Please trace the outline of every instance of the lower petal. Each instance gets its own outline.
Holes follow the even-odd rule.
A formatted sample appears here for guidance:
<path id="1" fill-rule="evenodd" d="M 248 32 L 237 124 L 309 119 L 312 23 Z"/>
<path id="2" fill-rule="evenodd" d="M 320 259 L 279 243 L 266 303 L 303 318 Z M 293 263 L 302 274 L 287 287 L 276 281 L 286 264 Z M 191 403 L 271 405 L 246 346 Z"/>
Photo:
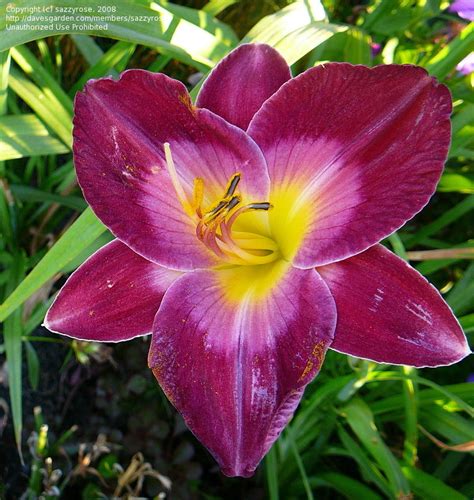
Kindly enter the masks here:
<path id="1" fill-rule="evenodd" d="M 350 259 L 316 269 L 329 287 L 335 299 L 338 317 L 335 338 L 331 348 L 340 352 L 385 363 L 409 365 L 420 367 L 432 367 L 452 364 L 462 359 L 470 353 L 464 333 L 452 312 L 437 290 L 404 261 L 379 244 Z"/>
<path id="2" fill-rule="evenodd" d="M 83 340 L 106 342 L 118 342 L 151 333 L 154 318 L 166 290 L 181 274 L 167 269 L 146 260 L 131 250 L 119 240 L 114 240 L 97 251 L 74 272 L 60 291 L 45 318 L 44 326 L 54 332 Z"/>
<path id="3" fill-rule="evenodd" d="M 314 271 L 291 269 L 281 262 L 270 266 L 257 266 L 255 281 L 249 281 L 251 271 L 246 266 L 217 271 L 196 271 L 183 276 L 167 291 L 155 320 L 153 338 L 148 362 L 167 396 L 181 413 L 190 429 L 215 457 L 225 474 L 231 476 L 250 476 L 290 418 L 301 398 L 305 387 L 318 373 L 326 351 L 332 340 L 336 317 L 334 302 L 324 282 Z M 273 284 L 269 289 L 268 281 L 262 278 L 266 271 L 272 276 Z"/>

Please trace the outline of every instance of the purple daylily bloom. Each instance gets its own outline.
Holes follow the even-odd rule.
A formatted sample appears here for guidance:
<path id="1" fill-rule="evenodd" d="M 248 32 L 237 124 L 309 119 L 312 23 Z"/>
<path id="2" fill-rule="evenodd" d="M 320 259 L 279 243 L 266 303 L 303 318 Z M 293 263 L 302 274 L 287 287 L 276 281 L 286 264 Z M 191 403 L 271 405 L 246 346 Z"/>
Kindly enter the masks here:
<path id="1" fill-rule="evenodd" d="M 375 57 L 381 53 L 382 49 L 382 45 L 379 43 L 374 42 L 372 43 L 371 44 L 371 53 L 372 57 Z"/>
<path id="2" fill-rule="evenodd" d="M 456 67 L 456 70 L 461 74 L 465 76 L 469 75 L 474 72 L 474 53 L 471 53 L 462 60 L 460 61 Z"/>
<path id="3" fill-rule="evenodd" d="M 449 147 L 451 102 L 448 90 L 419 67 L 390 65 L 371 68 L 336 62 L 315 67 L 294 78 L 282 57 L 268 45 L 241 45 L 217 65 L 204 84 L 194 107 L 183 84 L 166 76 L 139 70 L 126 71 L 118 81 L 106 78 L 89 82 L 75 100 L 74 155 L 78 179 L 89 205 L 117 239 L 94 254 L 68 279 L 44 320 L 50 330 L 84 340 L 120 341 L 153 332 L 148 362 L 163 390 L 201 442 L 210 450 L 226 475 L 250 476 L 291 417 L 307 385 L 318 373 L 328 348 L 375 361 L 421 367 L 447 365 L 462 360 L 469 352 L 464 334 L 452 312 L 436 290 L 410 266 L 378 243 L 424 207 L 436 188 Z"/>
<path id="4" fill-rule="evenodd" d="M 455 0 L 449 7 L 449 11 L 453 12 L 465 19 L 472 21 L 474 21 L 474 0 Z"/>

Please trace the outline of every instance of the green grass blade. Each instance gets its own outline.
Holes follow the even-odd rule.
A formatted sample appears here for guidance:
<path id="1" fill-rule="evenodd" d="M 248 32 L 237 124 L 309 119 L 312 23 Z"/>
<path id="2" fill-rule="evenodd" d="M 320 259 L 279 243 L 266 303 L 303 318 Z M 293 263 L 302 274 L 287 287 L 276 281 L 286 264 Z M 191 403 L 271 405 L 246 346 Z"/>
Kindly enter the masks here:
<path id="1" fill-rule="evenodd" d="M 329 487 L 340 493 L 350 500 L 381 500 L 382 497 L 366 486 L 350 477 L 336 472 L 326 472 L 317 475 L 316 477 L 312 477 L 309 479 L 311 487 Z"/>
<path id="2" fill-rule="evenodd" d="M 457 316 L 458 315 L 468 314 L 474 307 L 474 263 L 471 263 L 465 272 L 463 276 L 450 291 L 447 297 L 447 301 Z"/>
<path id="3" fill-rule="evenodd" d="M 22 335 L 21 308 L 19 308 L 4 321 L 4 339 L 9 377 L 9 390 L 14 432 L 18 451 L 22 460 L 21 444 L 22 440 L 22 342 Z M 7 287 L 7 293 L 13 290 L 23 277 L 25 264 L 25 260 L 23 254 L 16 254 L 10 269 L 10 276 Z"/>
<path id="4" fill-rule="evenodd" d="M 424 226 L 413 236 L 412 236 L 406 240 L 405 245 L 407 248 L 411 248 L 425 238 L 430 236 L 436 233 L 473 209 L 474 209 L 474 195 L 468 195 L 465 199 L 431 223 Z"/>
<path id="5" fill-rule="evenodd" d="M 13 59 L 23 71 L 41 90 L 46 97 L 54 106 L 56 110 L 60 110 L 65 119 L 72 119 L 73 104 L 71 99 L 56 80 L 40 63 L 31 51 L 25 46 L 18 46 L 11 49 L 11 54 Z"/>
<path id="6" fill-rule="evenodd" d="M 70 90 L 70 95 L 74 96 L 77 91 L 82 90 L 83 87 L 88 80 L 101 77 L 108 75 L 112 75 L 117 72 L 113 70 L 120 62 L 122 67 L 117 70 L 120 71 L 124 69 L 127 63 L 135 51 L 136 45 L 125 42 L 119 41 L 112 46 L 100 59 L 99 61 L 86 71 L 83 75 Z"/>
<path id="7" fill-rule="evenodd" d="M 452 400 L 451 395 L 461 399 L 467 404 L 474 404 L 474 392 L 470 383 L 460 383 L 462 384 L 446 385 L 443 388 L 448 391 L 449 397 L 434 389 L 423 389 L 418 391 L 418 407 L 422 408 L 433 404 L 434 400 L 438 404 L 444 405 L 450 403 L 450 407 L 458 411 L 462 408 L 455 408 L 455 402 Z M 404 395 L 399 394 L 369 403 L 370 407 L 374 415 L 387 414 L 397 412 L 403 408 L 404 404 Z"/>
<path id="8" fill-rule="evenodd" d="M 169 4 L 169 8 L 162 7 L 158 2 L 136 1 L 132 3 L 127 0 L 117 0 L 112 4 L 117 10 L 115 16 L 121 15 L 128 20 L 109 20 L 106 15 L 97 13 L 97 2 L 90 0 L 83 0 L 81 7 L 92 9 L 90 15 L 95 17 L 91 23 L 91 29 L 82 29 L 86 23 L 79 21 L 75 23 L 64 23 L 64 29 L 56 23 L 52 23 L 52 29 L 40 30 L 34 28 L 27 30 L 5 30 L 5 20 L 0 33 L 0 51 L 38 39 L 59 34 L 76 34 L 102 36 L 150 47 L 172 56 L 178 60 L 202 70 L 210 69 L 228 52 L 235 42 L 227 36 L 229 30 L 223 28 L 222 24 L 206 13 L 196 11 L 191 15 L 192 9 L 186 9 L 185 17 L 192 18 L 195 24 L 171 12 L 176 11 L 181 7 Z M 34 5 L 39 8 L 44 7 L 77 7 L 77 0 L 37 0 Z M 0 6 L 0 19 L 5 19 L 6 11 L 6 3 Z M 21 24 L 28 12 L 17 14 L 20 19 L 16 24 Z M 149 21 L 137 22 L 140 17 Z M 80 27 L 74 29 L 74 24 Z"/>
<path id="9" fill-rule="evenodd" d="M 468 194 L 474 194 L 474 173 L 459 173 L 446 171 L 442 176 L 440 182 L 437 187 L 437 191 L 442 192 L 456 192 Z"/>
<path id="10" fill-rule="evenodd" d="M 58 136 L 67 146 L 71 147 L 72 141 L 72 125 L 71 116 L 64 113 L 64 109 L 51 100 L 34 84 L 29 80 L 19 71 L 11 67 L 9 82 L 10 88 L 33 109 L 36 113 Z"/>
<path id="11" fill-rule="evenodd" d="M 74 42 L 76 46 L 87 62 L 91 66 L 97 64 L 102 57 L 104 53 L 102 49 L 98 45 L 93 38 L 87 35 L 73 34 L 69 35 Z"/>
<path id="12" fill-rule="evenodd" d="M 227 8 L 232 5 L 236 4 L 240 0 L 211 0 L 201 9 L 212 16 L 216 16 L 222 12 Z"/>
<path id="13" fill-rule="evenodd" d="M 469 404 L 454 393 L 442 386 L 423 377 L 411 375 L 410 378 L 422 385 L 425 385 L 437 391 L 453 403 L 457 404 L 459 408 L 466 412 L 472 417 L 474 417 L 474 408 Z M 399 372 L 385 371 L 373 371 L 367 377 L 366 382 L 368 383 L 376 381 L 383 381 L 403 380 L 407 378 L 405 374 L 400 374 Z"/>
<path id="14" fill-rule="evenodd" d="M 394 233 L 388 237 L 388 241 L 389 241 L 395 254 L 404 259 L 405 260 L 407 260 L 407 256 L 405 247 L 400 237 L 397 233 Z"/>
<path id="15" fill-rule="evenodd" d="M 348 424 L 364 446 L 375 459 L 384 472 L 391 486 L 392 494 L 396 497 L 400 497 L 409 493 L 409 486 L 396 459 L 383 440 L 378 431 L 369 407 L 360 399 L 354 398 L 344 407 L 343 411 L 346 417 Z"/>
<path id="16" fill-rule="evenodd" d="M 418 408 L 417 385 L 415 381 L 410 377 L 413 373 L 416 377 L 416 369 L 411 367 L 404 366 L 400 368 L 407 378 L 402 381 L 403 386 L 405 417 L 405 435 L 403 457 L 404 461 L 413 467 L 417 461 L 418 435 Z"/>
<path id="17" fill-rule="evenodd" d="M 404 474 L 408 480 L 411 488 L 416 495 L 421 499 L 430 500 L 467 500 L 467 497 L 466 497 L 435 477 L 415 468 L 406 466 L 402 468 Z"/>
<path id="18" fill-rule="evenodd" d="M 8 79 L 10 68 L 10 63 L 11 59 L 9 49 L 4 51 L 0 52 L 0 115 L 6 114 L 7 110 L 7 99 L 8 83 Z"/>
<path id="19" fill-rule="evenodd" d="M 335 34 L 347 30 L 348 26 L 336 25 L 327 23 L 325 11 L 319 2 L 307 2 L 300 0 L 271 15 L 267 16 L 257 23 L 242 40 L 243 43 L 250 42 L 266 43 L 277 49 L 290 65 L 296 62 L 320 44 L 327 40 Z"/>
<path id="20" fill-rule="evenodd" d="M 278 468 L 277 459 L 276 448 L 277 447 L 273 446 L 268 453 L 265 458 L 265 468 L 266 476 L 269 498 L 271 500 L 279 500 L 278 473 Z"/>
<path id="21" fill-rule="evenodd" d="M 341 441 L 351 457 L 356 461 L 365 477 L 375 485 L 388 497 L 390 497 L 390 489 L 386 479 L 377 467 L 369 458 L 365 452 L 353 438 L 341 427 L 338 429 L 338 434 Z"/>
<path id="22" fill-rule="evenodd" d="M 449 445 L 456 445 L 465 443 L 473 440 L 474 432 L 474 422 L 465 418 L 459 414 L 443 408 L 435 404 L 420 409 L 420 424 L 435 436 L 443 436 L 444 439 L 447 440 Z"/>
<path id="23" fill-rule="evenodd" d="M 43 123 L 35 114 L 24 114 L 22 115 L 11 115 L 0 117 L 0 161 L 26 157 L 45 155 L 68 153 L 70 150 L 64 143 L 51 136 L 48 130 Z"/>
<path id="24" fill-rule="evenodd" d="M 39 380 L 40 368 L 40 364 L 38 356 L 34 348 L 29 341 L 25 342 L 26 350 L 26 355 L 28 370 L 28 376 L 30 385 L 34 391 L 38 388 Z"/>
<path id="25" fill-rule="evenodd" d="M 292 430 L 291 426 L 287 428 L 286 436 L 289 441 L 291 450 L 301 476 L 302 481 L 306 494 L 307 500 L 314 500 L 314 499 L 304 465 L 300 454 L 294 438 L 292 434 Z"/>
<path id="26" fill-rule="evenodd" d="M 37 290 L 57 273 L 65 266 L 77 255 L 88 246 L 94 242 L 105 230 L 105 225 L 104 227 L 88 207 L 81 215 L 48 252 L 23 281 L 19 285 L 0 307 L 0 321 L 4 320 L 33 294 Z"/>
<path id="27" fill-rule="evenodd" d="M 81 197 L 75 196 L 64 196 L 44 191 L 34 188 L 22 185 L 11 185 L 10 188 L 12 192 L 18 200 L 29 202 L 45 202 L 56 203 L 73 209 L 77 211 L 83 211 L 87 206 L 86 202 Z"/>
<path id="28" fill-rule="evenodd" d="M 8 84 L 9 77 L 11 58 L 9 49 L 0 53 L 0 117 L 7 114 L 8 108 Z M 5 167 L 4 163 L 0 158 L 0 177 L 2 177 L 6 174 L 4 173 Z M 0 149 L 4 143 L 0 138 Z"/>
<path id="29" fill-rule="evenodd" d="M 474 23 L 470 23 L 449 43 L 438 52 L 435 56 L 431 58 L 426 67 L 429 73 L 441 79 L 445 77 L 450 71 L 454 69 L 457 64 L 474 50 Z"/>

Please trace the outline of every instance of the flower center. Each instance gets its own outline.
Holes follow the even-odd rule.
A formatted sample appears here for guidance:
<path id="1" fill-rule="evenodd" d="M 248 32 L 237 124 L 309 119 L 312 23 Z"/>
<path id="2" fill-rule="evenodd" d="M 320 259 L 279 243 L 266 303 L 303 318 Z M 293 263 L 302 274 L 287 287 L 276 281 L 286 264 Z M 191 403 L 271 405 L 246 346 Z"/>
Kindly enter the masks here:
<path id="1" fill-rule="evenodd" d="M 202 178 L 195 178 L 191 198 L 187 195 L 179 178 L 173 160 L 169 143 L 164 143 L 164 147 L 167 169 L 179 200 L 184 210 L 194 221 L 196 225 L 196 236 L 205 246 L 226 263 L 238 265 L 257 265 L 271 263 L 280 257 L 278 246 L 271 238 L 254 232 L 235 230 L 233 227 L 239 217 L 245 213 L 257 211 L 269 211 L 273 206 L 268 202 L 256 202 L 243 205 L 241 196 L 237 190 L 241 177 L 241 173 L 235 173 L 230 179 L 225 189 L 223 196 L 212 204 L 207 209 L 203 209 L 204 193 L 204 182 Z"/>

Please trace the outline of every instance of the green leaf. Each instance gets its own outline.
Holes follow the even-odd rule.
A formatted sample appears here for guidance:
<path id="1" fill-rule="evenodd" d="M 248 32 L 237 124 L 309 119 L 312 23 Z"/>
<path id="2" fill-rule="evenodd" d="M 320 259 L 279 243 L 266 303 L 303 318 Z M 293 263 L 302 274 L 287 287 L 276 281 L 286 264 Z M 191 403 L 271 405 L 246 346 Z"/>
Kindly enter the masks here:
<path id="1" fill-rule="evenodd" d="M 70 90 L 70 95 L 74 96 L 76 92 L 82 89 L 86 82 L 90 79 L 116 74 L 117 72 L 113 70 L 119 63 L 121 67 L 117 71 L 123 71 L 134 52 L 137 45 L 126 42 L 119 41 L 112 46 L 92 67 L 88 69 Z"/>
<path id="2" fill-rule="evenodd" d="M 87 35 L 73 34 L 69 35 L 87 62 L 91 66 L 97 64 L 102 57 L 104 53 L 103 51 L 95 41 L 93 38 Z"/>
<path id="3" fill-rule="evenodd" d="M 446 299 L 456 315 L 462 315 L 472 311 L 474 307 L 474 263 L 471 263 L 464 273 L 463 277 L 456 284 L 449 293 Z"/>
<path id="4" fill-rule="evenodd" d="M 445 46 L 433 57 L 429 61 L 426 67 L 429 73 L 441 79 L 443 78 L 454 69 L 457 64 L 474 50 L 474 23 L 470 23 L 450 42 Z"/>
<path id="5" fill-rule="evenodd" d="M 350 500 L 381 500 L 382 497 L 366 486 L 350 477 L 336 472 L 327 472 L 323 473 L 319 473 L 316 477 L 312 477 L 309 479 L 311 487 L 329 487 L 340 493 Z"/>
<path id="6" fill-rule="evenodd" d="M 468 404 L 462 399 L 442 386 L 423 377 L 411 375 L 409 377 L 418 383 L 432 388 L 452 402 L 457 404 L 459 408 L 465 411 L 472 417 L 474 417 L 474 408 Z M 369 373 L 366 381 L 369 382 L 380 381 L 403 380 L 407 378 L 407 376 L 398 372 L 386 371 L 374 371 Z"/>
<path id="7" fill-rule="evenodd" d="M 470 194 L 474 193 L 474 174 L 466 173 L 465 174 L 446 171 L 442 176 L 437 188 L 438 192 L 458 192 L 463 193 Z"/>
<path id="8" fill-rule="evenodd" d="M 414 466 L 417 461 L 418 433 L 418 388 L 416 383 L 411 376 L 412 374 L 416 376 L 417 372 L 415 368 L 403 366 L 401 369 L 407 378 L 402 381 L 404 398 L 405 402 L 404 406 L 405 412 L 405 435 L 403 457 L 404 461 L 408 464 Z"/>
<path id="9" fill-rule="evenodd" d="M 407 260 L 407 256 L 405 247 L 398 233 L 394 233 L 387 238 L 390 243 L 395 254 L 404 259 L 405 260 Z"/>
<path id="10" fill-rule="evenodd" d="M 337 33 L 347 30 L 347 26 L 341 26 L 325 22 L 326 14 L 320 2 L 314 1 L 310 2 L 299 0 L 298 1 L 271 15 L 265 17 L 255 25 L 243 39 L 241 43 L 254 42 L 267 43 L 280 52 L 290 66 L 316 47 Z"/>
<path id="11" fill-rule="evenodd" d="M 390 497 L 390 490 L 387 481 L 380 471 L 354 439 L 340 426 L 338 433 L 340 439 L 352 458 L 356 461 L 360 468 L 364 479 L 373 483 L 388 497 Z"/>
<path id="12" fill-rule="evenodd" d="M 409 494 L 409 486 L 396 459 L 379 434 L 369 407 L 360 399 L 354 398 L 343 409 L 345 415 L 348 423 L 352 429 L 364 446 L 375 459 L 384 472 L 391 486 L 392 493 L 397 497 Z"/>
<path id="13" fill-rule="evenodd" d="M 165 0 L 155 0 L 159 5 L 174 15 L 196 26 L 200 27 L 213 34 L 229 46 L 234 46 L 238 43 L 238 39 L 231 27 L 214 17 L 216 15 L 210 13 L 205 9 L 199 10 Z"/>
<path id="14" fill-rule="evenodd" d="M 79 211 L 83 211 L 87 206 L 86 202 L 81 197 L 73 196 L 64 196 L 44 191 L 31 187 L 20 185 L 11 185 L 10 188 L 16 199 L 27 202 L 47 202 L 56 203 L 73 209 Z"/>
<path id="15" fill-rule="evenodd" d="M 35 349 L 30 342 L 25 342 L 26 350 L 26 355 L 28 370 L 28 376 L 31 387 L 35 390 L 37 389 L 39 383 L 39 379 L 40 365 L 38 356 Z"/>
<path id="16" fill-rule="evenodd" d="M 441 216 L 429 224 L 424 226 L 414 235 L 405 241 L 405 247 L 410 248 L 419 243 L 423 239 L 436 233 L 473 209 L 474 209 L 474 195 L 470 195 L 451 209 L 447 211 Z"/>
<path id="17" fill-rule="evenodd" d="M 65 112 L 63 107 L 43 93 L 38 87 L 29 80 L 19 71 L 14 68 L 11 68 L 9 80 L 9 86 L 18 96 L 26 102 L 44 123 L 48 125 L 69 148 L 72 144 L 72 125 L 71 116 Z"/>
<path id="18" fill-rule="evenodd" d="M 69 149 L 64 143 L 51 136 L 49 132 L 41 120 L 39 120 L 35 114 L 25 114 L 21 115 L 14 115 L 0 116 L 0 160 L 8 160 L 18 158 L 44 155 L 68 153 Z"/>
<path id="19" fill-rule="evenodd" d="M 81 215 L 48 252 L 28 275 L 5 301 L 0 307 L 0 321 L 4 320 L 33 294 L 37 290 L 56 274 L 82 251 L 95 241 L 106 229 L 100 222 L 88 207 Z"/>
<path id="20" fill-rule="evenodd" d="M 228 7 L 237 3 L 240 0 L 211 0 L 201 10 L 213 16 L 216 16 L 226 9 Z"/>
<path id="21" fill-rule="evenodd" d="M 73 108 L 73 104 L 71 99 L 56 80 L 39 62 L 30 50 L 25 46 L 19 46 L 11 49 L 11 54 L 13 59 L 28 77 L 37 85 L 48 100 L 54 106 L 55 110 L 60 110 L 64 119 L 72 119 Z"/>
<path id="22" fill-rule="evenodd" d="M 450 441 L 446 444 L 453 445 L 461 444 L 473 440 L 474 432 L 474 422 L 465 418 L 460 414 L 450 411 L 449 402 L 446 409 L 435 404 L 426 407 L 420 410 L 420 422 L 423 427 L 436 436 L 442 435 L 444 439 Z"/>
<path id="23" fill-rule="evenodd" d="M 337 33 L 329 39 L 321 44 L 312 52 L 308 62 L 308 66 L 312 66 L 321 61 L 340 61 L 349 62 L 353 64 L 360 64 L 371 65 L 372 61 L 370 44 L 371 40 L 363 31 L 354 27 L 352 27 L 345 32 Z"/>
<path id="24" fill-rule="evenodd" d="M 467 498 L 435 477 L 413 467 L 406 467 L 406 466 L 401 469 L 408 480 L 411 488 L 416 495 L 421 499 L 428 500 L 467 500 Z"/>
<path id="25" fill-rule="evenodd" d="M 51 29 L 37 29 L 37 26 L 49 26 L 43 21 L 30 20 L 31 29 L 18 30 L 14 29 L 6 30 L 6 3 L 0 7 L 0 19 L 4 21 L 0 27 L 0 51 L 34 40 L 54 35 L 65 34 L 76 34 L 102 36 L 150 47 L 172 56 L 182 62 L 204 70 L 210 68 L 228 52 L 236 42 L 228 37 L 229 29 L 223 28 L 221 23 L 205 13 L 197 11 L 191 15 L 192 9 L 184 9 L 170 3 L 166 9 L 156 1 L 137 0 L 132 3 L 127 0 L 104 1 L 100 5 L 115 9 L 115 12 L 99 13 L 97 1 L 89 0 L 82 0 L 81 8 L 90 8 L 90 13 L 77 13 L 77 17 L 87 15 L 92 17 L 91 22 L 80 21 L 68 23 L 63 23 L 64 27 L 57 26 L 60 23 L 52 23 Z M 55 9 L 67 7 L 77 8 L 77 0 L 38 0 L 34 3 L 36 8 L 49 7 Z M 25 23 L 25 18 L 29 12 L 16 14 L 20 19 L 16 24 Z M 173 13 L 179 10 L 181 14 L 193 19 L 196 24 Z M 121 17 L 118 21 L 106 16 Z"/>
<path id="26" fill-rule="evenodd" d="M 446 385 L 444 387 L 448 394 L 441 394 L 437 389 L 424 389 L 418 391 L 418 403 L 419 407 L 431 406 L 434 402 L 441 405 L 449 404 L 454 410 L 455 403 L 452 399 L 452 395 L 463 400 L 466 405 L 474 404 L 474 392 L 470 383 L 460 383 L 462 384 Z M 383 399 L 371 402 L 370 407 L 372 411 L 375 415 L 392 413 L 403 408 L 404 402 L 404 395 L 398 394 Z M 457 408 L 458 412 L 461 408 Z"/>
<path id="27" fill-rule="evenodd" d="M 22 339 L 22 326 L 21 315 L 22 311 L 20 307 L 16 311 L 5 320 L 3 330 L 9 378 L 9 391 L 11 403 L 11 408 L 15 438 L 20 458 L 22 459 L 21 447 L 22 437 Z M 8 294 L 21 280 L 23 276 L 25 267 L 25 259 L 23 254 L 16 254 L 10 269 L 10 275 L 6 290 Z"/>
<path id="28" fill-rule="evenodd" d="M 10 57 L 10 52 L 7 50 L 0 52 L 0 115 L 6 114 L 7 110 L 7 100 L 8 80 L 10 65 L 11 58 Z"/>
<path id="29" fill-rule="evenodd" d="M 276 446 L 272 446 L 272 447 L 265 457 L 265 468 L 267 483 L 269 498 L 271 500 L 279 500 L 278 477 L 278 468 L 277 459 Z"/>
<path id="30" fill-rule="evenodd" d="M 299 470 L 301 477 L 302 483 L 304 487 L 306 494 L 307 500 L 314 500 L 314 499 L 309 482 L 303 462 L 294 438 L 292 432 L 292 426 L 288 426 L 286 430 L 286 436 L 289 442 L 291 451 L 292 451 L 294 458 Z"/>

